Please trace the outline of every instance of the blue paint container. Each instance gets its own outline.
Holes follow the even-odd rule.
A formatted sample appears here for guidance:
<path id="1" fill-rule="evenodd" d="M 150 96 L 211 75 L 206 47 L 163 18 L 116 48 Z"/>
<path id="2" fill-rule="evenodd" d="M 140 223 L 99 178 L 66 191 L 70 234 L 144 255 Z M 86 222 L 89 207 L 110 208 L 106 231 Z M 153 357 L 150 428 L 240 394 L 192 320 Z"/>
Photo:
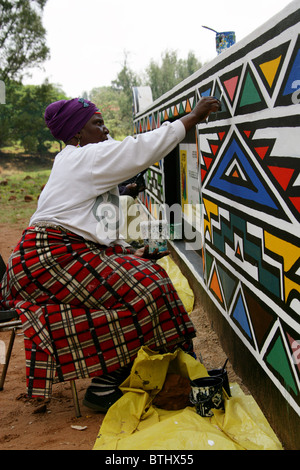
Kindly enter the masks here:
<path id="1" fill-rule="evenodd" d="M 226 32 L 217 32 L 216 35 L 216 47 L 217 53 L 218 55 L 229 48 L 236 43 L 236 36 L 234 31 L 230 31 Z"/>
<path id="2" fill-rule="evenodd" d="M 204 28 L 212 31 L 217 34 L 216 35 L 216 47 L 217 53 L 218 55 L 236 43 L 236 36 L 234 31 L 221 32 L 217 32 L 217 31 L 209 27 L 205 26 L 202 27 Z"/>

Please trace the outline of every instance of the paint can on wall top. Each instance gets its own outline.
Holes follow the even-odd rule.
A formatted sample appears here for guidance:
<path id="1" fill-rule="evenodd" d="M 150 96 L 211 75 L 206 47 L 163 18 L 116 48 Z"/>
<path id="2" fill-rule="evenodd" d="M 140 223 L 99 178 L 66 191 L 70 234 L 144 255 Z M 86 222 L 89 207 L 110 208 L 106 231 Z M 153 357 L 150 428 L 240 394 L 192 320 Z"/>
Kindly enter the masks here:
<path id="1" fill-rule="evenodd" d="M 234 31 L 221 32 L 217 32 L 216 30 L 206 26 L 203 26 L 203 28 L 213 31 L 216 35 L 216 47 L 217 53 L 218 55 L 236 43 L 236 35 Z"/>
<path id="2" fill-rule="evenodd" d="M 217 53 L 218 55 L 236 43 L 236 36 L 234 31 L 229 31 L 227 32 L 217 32 L 216 35 L 216 47 Z"/>

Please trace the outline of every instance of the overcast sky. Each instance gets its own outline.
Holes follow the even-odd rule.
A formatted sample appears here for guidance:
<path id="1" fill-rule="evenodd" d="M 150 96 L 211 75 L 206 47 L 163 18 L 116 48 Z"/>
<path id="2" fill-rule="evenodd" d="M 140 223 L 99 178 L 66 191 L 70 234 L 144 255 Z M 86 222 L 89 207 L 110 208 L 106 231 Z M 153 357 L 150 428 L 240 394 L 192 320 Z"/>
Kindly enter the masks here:
<path id="1" fill-rule="evenodd" d="M 109 86 L 121 69 L 124 59 L 124 51 L 127 51 L 128 66 L 141 76 L 151 59 L 160 63 L 162 52 L 169 50 L 176 50 L 179 58 L 186 59 L 189 51 L 193 51 L 198 59 L 203 63 L 211 60 L 216 56 L 215 33 L 201 27 L 205 25 L 217 31 L 235 31 L 238 42 L 287 6 L 291 0 L 253 0 L 249 1 L 237 0 L 152 0 L 148 2 L 132 0 L 48 0 L 43 15 L 43 23 L 47 31 L 47 42 L 52 57 L 44 65 L 44 70 L 31 70 L 32 77 L 26 79 L 23 83 L 41 84 L 46 77 L 53 83 L 60 85 L 69 97 L 81 96 L 83 91 L 89 92 L 94 87 Z"/>

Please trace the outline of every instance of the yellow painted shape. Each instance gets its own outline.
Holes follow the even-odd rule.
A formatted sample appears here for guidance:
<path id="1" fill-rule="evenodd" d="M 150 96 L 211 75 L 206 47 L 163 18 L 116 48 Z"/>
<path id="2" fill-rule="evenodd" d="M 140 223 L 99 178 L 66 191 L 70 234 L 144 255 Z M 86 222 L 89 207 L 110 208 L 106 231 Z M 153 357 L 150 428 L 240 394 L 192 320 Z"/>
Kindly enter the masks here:
<path id="1" fill-rule="evenodd" d="M 183 209 L 185 210 L 185 204 L 188 204 L 188 198 L 187 177 L 187 151 L 185 150 L 180 150 L 180 168 L 181 188 L 181 204 Z"/>
<path id="2" fill-rule="evenodd" d="M 275 253 L 283 258 L 284 280 L 285 301 L 287 301 L 288 296 L 292 289 L 299 291 L 300 289 L 300 285 L 286 277 L 286 274 L 297 261 L 300 256 L 300 248 L 287 241 L 281 239 L 267 232 L 264 233 L 265 239 L 265 247 L 272 252 Z"/>
<path id="3" fill-rule="evenodd" d="M 204 198 L 203 197 L 203 201 L 205 208 L 208 220 L 207 221 L 204 217 L 204 233 L 206 233 L 207 228 L 208 230 L 212 239 L 211 224 L 211 214 L 212 214 L 218 217 L 218 206 L 214 203 Z"/>
<path id="4" fill-rule="evenodd" d="M 274 79 L 275 79 L 276 73 L 278 69 L 282 56 L 279 56 L 279 57 L 270 61 L 269 61 L 259 65 L 270 87 L 272 87 Z"/>

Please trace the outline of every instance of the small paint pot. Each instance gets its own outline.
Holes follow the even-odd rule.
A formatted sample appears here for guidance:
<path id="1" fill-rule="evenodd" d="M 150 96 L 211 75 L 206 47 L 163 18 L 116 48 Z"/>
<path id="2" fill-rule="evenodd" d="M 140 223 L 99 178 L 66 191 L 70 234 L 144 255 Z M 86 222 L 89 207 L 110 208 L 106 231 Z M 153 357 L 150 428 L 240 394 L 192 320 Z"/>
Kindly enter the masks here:
<path id="1" fill-rule="evenodd" d="M 223 381 L 221 377 L 205 377 L 196 379 L 191 382 L 190 402 L 195 405 L 197 414 L 203 417 L 209 417 L 213 416 L 213 409 L 224 409 L 223 386 Z"/>

